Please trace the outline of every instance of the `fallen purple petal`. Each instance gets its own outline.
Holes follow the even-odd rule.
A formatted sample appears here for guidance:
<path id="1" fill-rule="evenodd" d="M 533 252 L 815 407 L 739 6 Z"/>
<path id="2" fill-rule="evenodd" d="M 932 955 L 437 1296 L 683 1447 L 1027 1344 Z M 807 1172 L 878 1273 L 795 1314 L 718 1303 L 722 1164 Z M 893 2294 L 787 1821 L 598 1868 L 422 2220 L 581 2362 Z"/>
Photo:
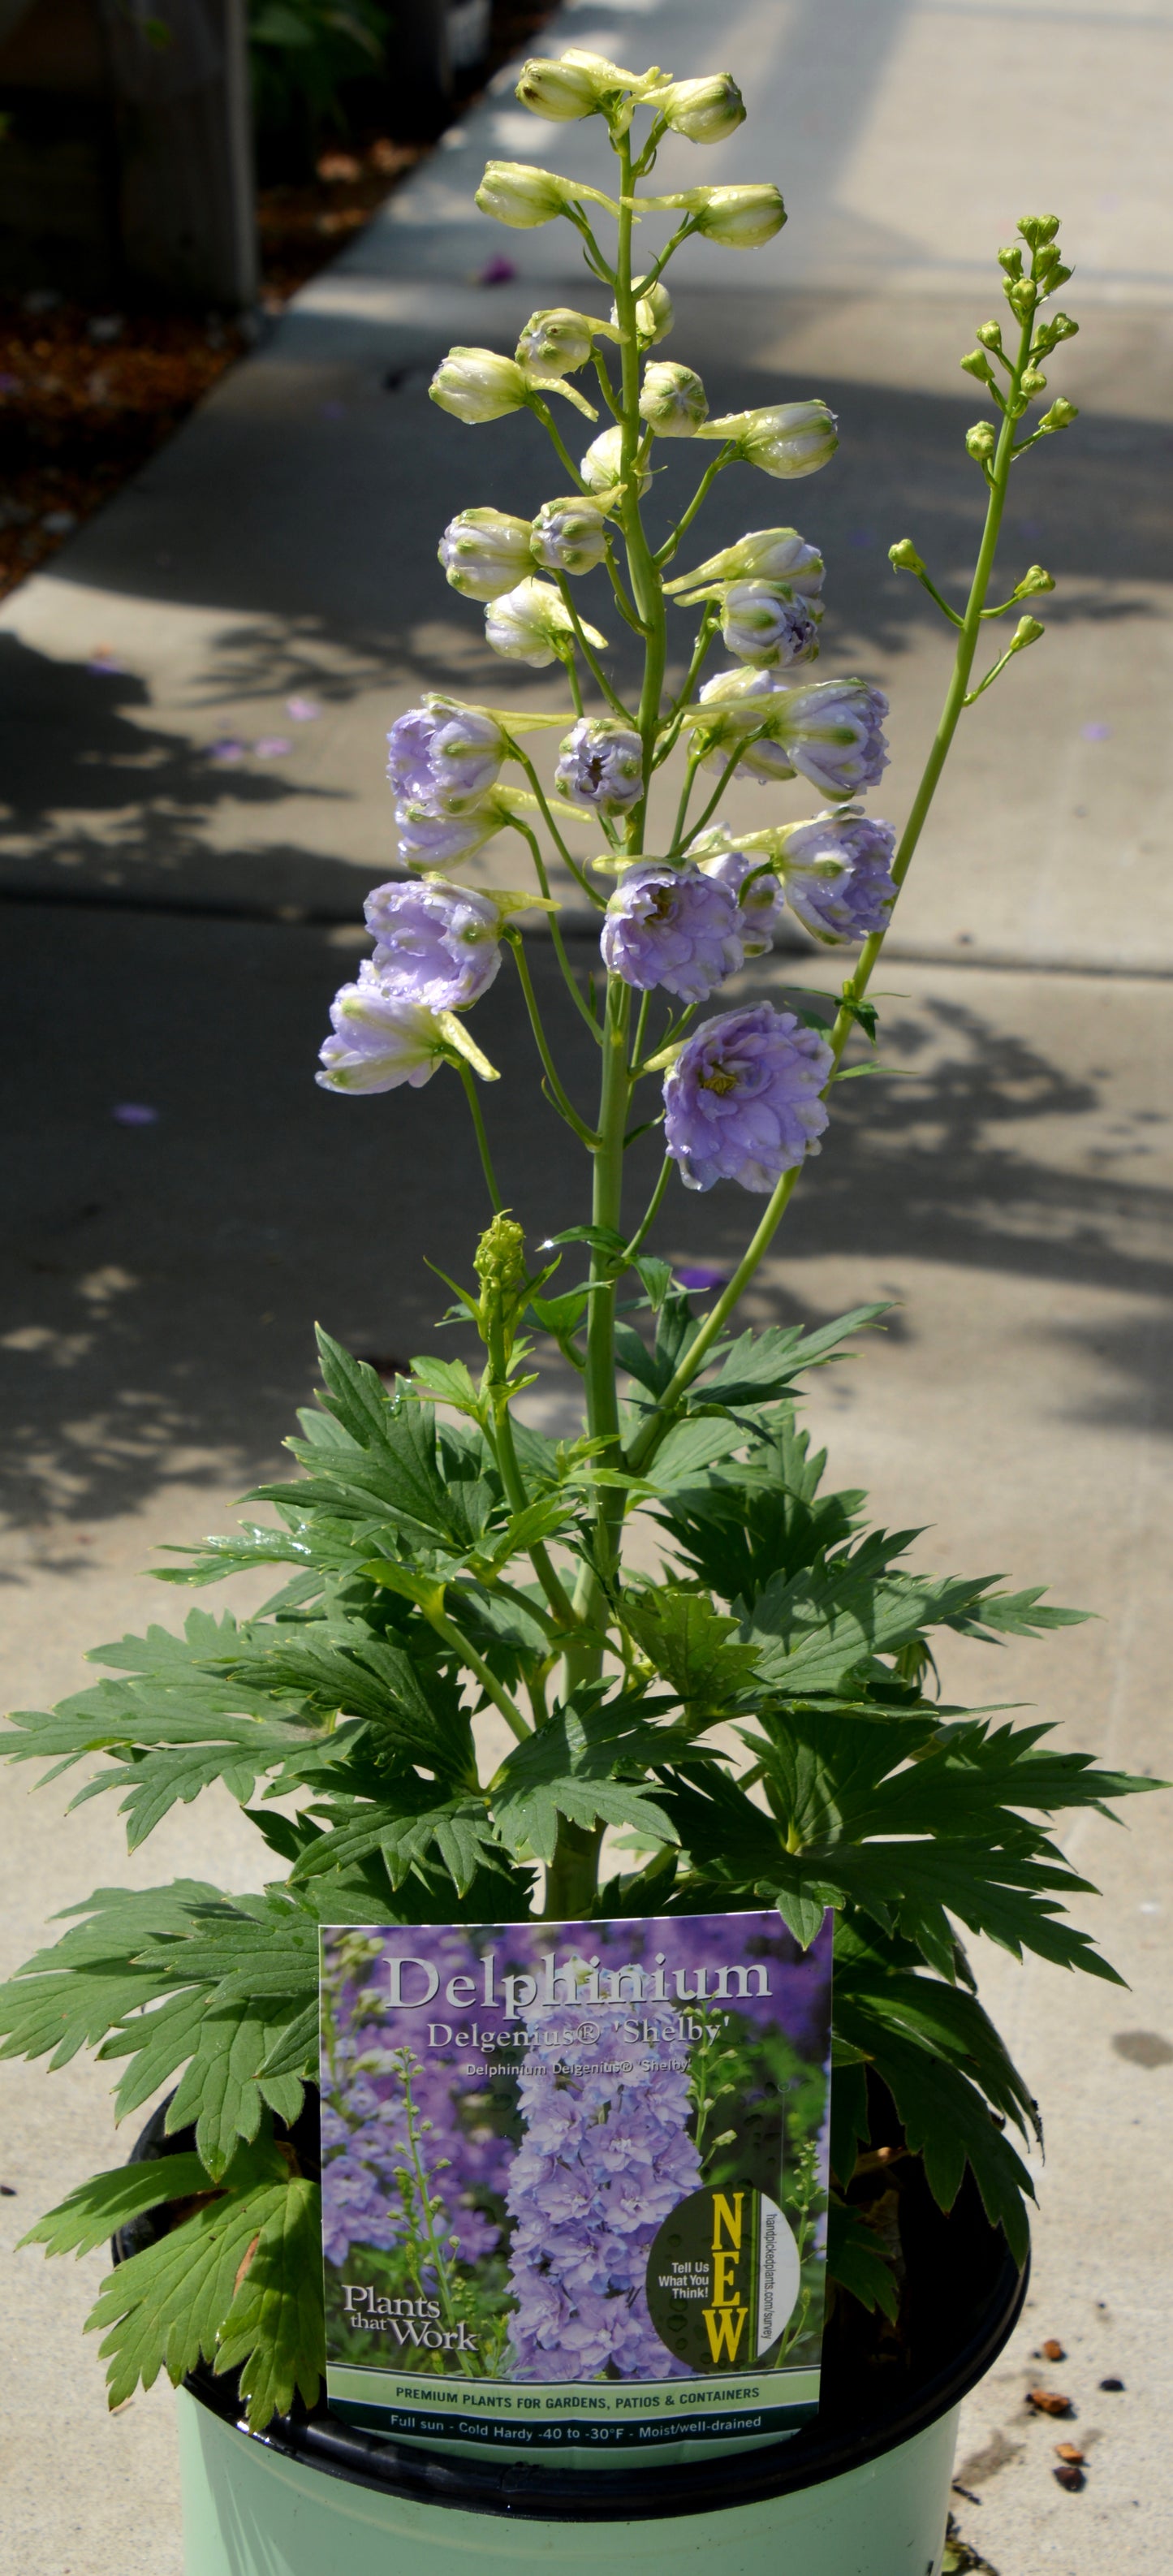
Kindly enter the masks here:
<path id="1" fill-rule="evenodd" d="M 263 759 L 279 758 L 288 754 L 293 746 L 287 738 L 279 737 L 261 737 L 256 743 L 254 747 L 256 757 Z"/>
<path id="2" fill-rule="evenodd" d="M 480 286 L 489 287 L 512 282 L 519 273 L 515 264 L 505 256 L 498 254 L 491 258 L 475 276 L 474 282 Z"/>
<path id="3" fill-rule="evenodd" d="M 87 667 L 92 674 L 106 676 L 123 675 L 127 667 L 112 651 L 99 647 L 89 661 Z"/>
<path id="4" fill-rule="evenodd" d="M 245 757 L 245 747 L 243 743 L 233 738 L 226 738 L 218 741 L 209 746 L 207 755 L 210 760 L 221 765 L 233 765 Z"/>
<path id="5" fill-rule="evenodd" d="M 144 1127 L 157 1123 L 161 1114 L 154 1106 L 138 1103 L 120 1103 L 113 1107 L 111 1114 L 116 1123 L 128 1127 Z"/>
<path id="6" fill-rule="evenodd" d="M 1080 729 L 1081 738 L 1088 741 L 1098 741 L 1110 739 L 1112 730 L 1111 726 L 1103 722 L 1090 722 L 1082 725 Z"/>
<path id="7" fill-rule="evenodd" d="M 323 710 L 319 701 L 307 696 L 294 696 L 286 701 L 286 714 L 292 720 L 300 723 L 316 721 L 321 715 Z"/>

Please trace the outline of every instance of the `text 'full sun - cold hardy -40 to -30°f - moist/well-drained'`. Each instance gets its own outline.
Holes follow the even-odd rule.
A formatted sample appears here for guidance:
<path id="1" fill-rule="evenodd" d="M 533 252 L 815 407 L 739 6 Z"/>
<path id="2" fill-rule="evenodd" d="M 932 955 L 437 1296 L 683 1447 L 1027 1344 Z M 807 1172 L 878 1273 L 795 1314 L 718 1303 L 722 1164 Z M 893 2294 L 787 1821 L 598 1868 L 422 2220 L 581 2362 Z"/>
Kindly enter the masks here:
<path id="1" fill-rule="evenodd" d="M 319 1966 L 323 1926 L 327 2271 L 335 2314 L 415 2323 L 402 2348 L 475 2378 L 578 2377 L 603 2395 L 694 2331 L 656 2325 L 657 2285 L 708 2261 L 693 2310 L 720 2314 L 732 2240 L 649 2259 L 666 2196 L 724 2191 L 720 2156 L 753 2115 L 774 2123 L 765 2198 L 842 2298 L 898 2312 L 892 2231 L 870 2226 L 858 2179 L 879 2151 L 951 2207 L 967 2171 L 1021 2259 L 1031 2181 L 1009 2135 L 1035 2127 L 1031 2090 L 975 1998 L 963 1935 L 1112 1976 L 1063 1906 L 1085 1886 L 1050 1834 L 1054 1814 L 1144 1786 L 1054 1747 L 1044 1726 L 941 1702 L 933 1636 L 1030 1634 L 1075 1616 L 992 1581 L 908 1570 L 912 1534 L 869 1527 L 860 1492 L 831 1492 L 795 1414 L 798 1380 L 883 1312 L 870 1306 L 818 1328 L 735 1329 L 735 1313 L 829 1124 L 838 1082 L 874 1067 L 870 980 L 958 724 L 1043 629 L 1022 604 L 1054 586 L 1037 564 L 991 595 L 1010 478 L 1076 416 L 1043 371 L 1075 325 L 1051 300 L 1067 279 L 1055 216 L 1025 217 L 999 258 L 1005 307 L 962 360 L 984 403 L 964 442 L 986 509 L 972 581 L 954 605 L 906 538 L 890 549 L 949 621 L 956 649 L 940 722 L 902 830 L 868 809 L 884 769 L 886 700 L 866 679 L 814 677 L 824 610 L 822 552 L 794 527 L 766 525 L 691 564 L 694 525 L 717 478 L 744 471 L 770 496 L 830 463 L 836 422 L 818 397 L 712 417 L 699 375 L 663 353 L 674 323 L 666 272 L 685 240 L 752 250 L 785 222 L 776 185 L 649 187 L 662 138 L 717 143 L 745 114 L 729 76 L 679 82 L 578 51 L 525 65 L 516 94 L 538 119 L 596 119 L 616 158 L 611 191 L 524 164 L 490 162 L 477 202 L 508 226 L 567 223 L 583 249 L 589 306 L 535 312 L 514 353 L 454 348 L 431 386 L 443 413 L 476 426 L 525 409 L 556 455 L 559 489 L 526 518 L 473 503 L 442 532 L 440 563 L 504 660 L 565 671 L 563 716 L 430 696 L 394 723 L 389 742 L 402 871 L 368 898 L 373 953 L 336 997 L 319 1079 L 335 1094 L 418 1090 L 449 1067 L 468 1093 L 491 1217 L 451 1311 L 484 1363 L 421 1357 L 393 1389 L 322 1334 L 323 1392 L 292 1445 L 302 1476 L 260 1490 L 276 1517 L 189 1551 L 162 1579 L 198 1585 L 273 1564 L 283 1586 L 251 1617 L 206 1614 L 97 1650 L 110 1676 L 51 1712 L 17 1715 L 14 1757 L 103 1758 L 80 1795 L 118 1788 L 135 1845 L 173 1804 L 218 1781 L 241 1801 L 285 1872 L 258 1894 L 193 1883 L 94 1894 L 3 1993 L 7 2049 L 64 2061 L 83 2044 L 117 2065 L 120 2117 L 174 2084 L 166 2121 L 184 2151 L 94 2176 L 31 2232 L 60 2251 L 156 2215 L 95 2306 L 114 2404 L 160 2370 L 237 2369 L 250 2426 L 318 2392 L 325 2353 L 319 2174 L 302 2092 L 319 2078 Z M 550 2062 L 538 2009 L 464 2023 L 461 1965 L 421 2057 L 378 1982 L 397 1926 L 429 1978 L 436 1948 L 500 1952 L 516 2004 L 546 1942 L 569 1930 L 588 1961 L 623 1933 L 652 1977 L 702 1919 L 792 1979 L 821 1961 L 834 1918 L 834 2084 L 828 2125 L 816 2022 L 765 2035 L 742 1998 L 676 2039 L 572 2017 Z M 494 1075 L 469 1017 L 508 957 L 532 1024 L 542 1094 L 584 1152 L 584 1220 L 550 1243 L 507 1211 L 525 1191 L 524 1128 L 502 1114 L 491 1142 L 482 1104 Z M 702 1314 L 655 1236 L 675 1182 L 749 1192 L 759 1217 L 743 1256 Z M 768 950 L 788 912 L 827 948 L 852 951 L 841 992 L 718 1006 L 725 983 Z M 582 1436 L 555 1444 L 516 1413 L 544 1343 L 582 1380 Z M 460 885 L 453 871 L 506 832 L 528 881 L 515 892 Z M 551 882 L 598 911 L 596 972 L 571 963 Z M 561 1010 L 543 1018 L 526 961 L 525 914 L 546 916 Z M 599 1056 L 596 1100 L 572 1099 L 561 1064 L 571 1014 Z M 642 1213 L 624 1189 L 631 1143 L 662 1124 L 663 1163 Z M 623 623 L 643 659 L 638 692 L 621 693 L 600 620 Z M 721 805 L 734 778 L 759 782 L 761 828 L 727 828 Z M 655 1581 L 624 1553 L 636 1509 L 664 1540 Z M 579 463 L 562 434 L 571 410 L 592 425 Z M 531 747 L 552 726 L 558 750 L 543 779 Z"/>

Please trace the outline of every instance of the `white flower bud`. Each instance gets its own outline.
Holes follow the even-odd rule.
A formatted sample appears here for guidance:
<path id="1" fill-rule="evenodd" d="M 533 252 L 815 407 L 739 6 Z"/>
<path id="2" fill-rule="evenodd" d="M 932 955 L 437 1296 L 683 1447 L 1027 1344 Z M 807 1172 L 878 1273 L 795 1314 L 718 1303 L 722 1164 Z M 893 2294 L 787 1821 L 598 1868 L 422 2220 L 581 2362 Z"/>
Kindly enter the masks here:
<path id="1" fill-rule="evenodd" d="M 580 469 L 589 491 L 601 495 L 612 490 L 622 479 L 622 430 L 618 424 L 602 433 L 593 441 L 580 461 Z M 651 475 L 645 470 L 639 478 L 641 496 L 650 487 Z"/>
<path id="2" fill-rule="evenodd" d="M 706 421 L 700 434 L 707 439 L 734 440 L 739 456 L 776 478 L 795 479 L 817 471 L 829 461 L 837 446 L 836 417 L 821 399 L 767 407 Z"/>
<path id="3" fill-rule="evenodd" d="M 726 138 L 744 121 L 746 112 L 740 90 L 728 73 L 670 83 L 655 95 L 654 103 L 657 111 L 671 129 L 697 144 L 714 144 Z"/>
<path id="4" fill-rule="evenodd" d="M 697 188 L 657 202 L 691 210 L 695 229 L 705 237 L 727 247 L 748 248 L 761 246 L 775 235 L 787 220 L 781 193 L 773 183 L 749 183 L 738 185 Z"/>
<path id="5" fill-rule="evenodd" d="M 450 350 L 433 377 L 429 390 L 430 398 L 440 407 L 466 423 L 477 424 L 495 419 L 524 406 L 527 392 L 526 378 L 517 362 L 486 349 L 457 346 Z"/>
<path id="6" fill-rule="evenodd" d="M 746 662 L 766 668 L 813 660 L 818 654 L 818 626 L 823 614 L 823 602 L 799 597 L 789 584 L 750 580 L 731 583 L 725 591 L 722 607 L 722 633 L 726 647 Z"/>
<path id="7" fill-rule="evenodd" d="M 556 659 L 565 658 L 574 645 L 573 620 L 554 586 L 531 577 L 520 582 L 513 590 L 497 598 L 486 610 L 485 635 L 492 648 L 505 658 L 521 660 L 536 668 L 546 667 Z M 605 648 L 606 639 L 582 620 L 584 634 L 597 648 Z"/>
<path id="8" fill-rule="evenodd" d="M 639 403 L 640 415 L 659 437 L 690 437 L 696 435 L 708 412 L 708 404 L 701 378 L 688 367 L 672 362 L 652 362 L 645 369 Z"/>
<path id="9" fill-rule="evenodd" d="M 531 380 L 550 381 L 581 368 L 591 357 L 594 331 L 600 326 L 590 317 L 569 308 L 553 308 L 534 313 L 524 327 L 517 344 L 516 357 Z"/>
<path id="10" fill-rule="evenodd" d="M 490 159 L 474 201 L 482 213 L 515 228 L 534 228 L 559 216 L 576 191 L 570 182 L 537 166 Z"/>
<path id="11" fill-rule="evenodd" d="M 750 532 L 700 565 L 692 573 L 665 584 L 667 595 L 697 594 L 703 585 L 750 579 L 785 582 L 790 590 L 805 598 L 814 598 L 822 588 L 825 567 L 820 553 L 790 528 L 776 528 Z"/>
<path id="12" fill-rule="evenodd" d="M 657 282 L 643 295 L 640 291 L 644 283 L 643 277 L 633 278 L 633 287 L 637 295 L 636 312 L 637 336 L 641 349 L 651 347 L 667 336 L 673 326 L 674 312 L 671 297 L 662 283 Z M 618 329 L 618 306 L 612 304 L 610 322 Z"/>
<path id="13" fill-rule="evenodd" d="M 513 587 L 528 569 L 530 558 L 530 526 L 526 521 L 489 507 L 462 510 L 446 527 L 437 552 L 451 586 L 465 596 L 488 602 Z"/>
<path id="14" fill-rule="evenodd" d="M 639 92 L 646 86 L 646 79 L 627 72 L 603 56 L 570 47 L 560 58 L 531 58 L 524 65 L 514 93 L 522 105 L 548 122 L 575 121 L 598 111 L 604 99 L 626 91 Z"/>
<path id="15" fill-rule="evenodd" d="M 576 495 L 553 499 L 543 504 L 528 533 L 531 558 L 546 568 L 572 575 L 583 575 L 597 566 L 605 556 L 607 537 L 607 502 L 613 498 L 607 493 L 596 501 Z"/>

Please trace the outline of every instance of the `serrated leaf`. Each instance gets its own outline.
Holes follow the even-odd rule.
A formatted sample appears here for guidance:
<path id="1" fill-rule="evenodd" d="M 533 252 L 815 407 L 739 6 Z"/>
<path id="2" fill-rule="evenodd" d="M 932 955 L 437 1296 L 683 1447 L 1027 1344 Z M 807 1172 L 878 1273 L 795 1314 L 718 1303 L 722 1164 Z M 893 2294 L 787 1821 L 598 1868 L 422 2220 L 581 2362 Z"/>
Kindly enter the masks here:
<path id="1" fill-rule="evenodd" d="M 825 1918 L 826 1906 L 821 1900 L 802 1890 L 792 1890 L 780 1885 L 776 1892 L 775 1902 L 779 1913 L 802 1950 L 806 1950 L 817 1936 Z"/>
<path id="2" fill-rule="evenodd" d="M 279 2206 L 264 2224 L 223 2326 L 215 2366 L 217 2374 L 239 2367 L 250 2432 L 261 2432 L 274 2413 L 288 2413 L 297 2391 L 308 2407 L 314 2404 L 326 2362 L 321 2271 L 320 2191 L 305 2178 L 293 2178 Z"/>
<path id="3" fill-rule="evenodd" d="M 124 2262 L 103 2284 L 86 2330 L 107 2330 L 99 2351 L 109 2364 L 107 2379 L 111 2409 L 123 2404 L 139 2383 L 149 2389 L 163 2366 L 176 2386 L 200 2359 L 213 2361 L 219 2333 L 235 2298 L 238 2272 L 249 2248 L 280 2210 L 291 2184 L 290 2168 L 269 2139 L 240 2150 L 219 2192 L 177 2228 Z"/>
<path id="4" fill-rule="evenodd" d="M 956 2068 L 888 2032 L 878 2037 L 872 2058 L 894 2101 L 911 2151 L 922 2155 L 929 2186 L 942 2209 L 951 2209 L 969 2163 L 991 2224 L 1002 2225 L 1016 2262 L 1024 2263 L 1029 2247 L 1029 2227 L 1023 2198 L 1035 2196 L 1030 2174 L 996 2123 L 980 2091 Z"/>
<path id="5" fill-rule="evenodd" d="M 546 1862 L 553 1858 L 559 1815 L 586 1827 L 598 1822 L 635 1827 L 652 1843 L 676 1841 L 677 1834 L 664 1808 L 649 1798 L 641 1786 L 613 1778 L 617 1762 L 631 1766 L 641 1748 L 646 1755 L 649 1729 L 636 1727 L 622 1701 L 600 1705 L 592 1694 L 581 1694 L 553 1712 L 546 1724 L 513 1750 L 493 1783 L 493 1817 L 504 1844 L 516 1855 L 528 1850 Z"/>
<path id="6" fill-rule="evenodd" d="M 899 2292 L 891 2265 L 875 2233 L 858 2210 L 832 2194 L 827 2210 L 827 2269 L 831 2278 L 860 2302 L 869 2313 L 878 2308 L 894 2323 L 899 2313 Z"/>
<path id="7" fill-rule="evenodd" d="M 170 2199 L 185 2200 L 208 2189 L 209 2177 L 196 2154 L 188 2153 L 120 2166 L 89 2178 L 34 2224 L 19 2241 L 19 2246 L 43 2245 L 51 2256 L 72 2251 L 81 2256 L 109 2239 L 119 2228 Z"/>
<path id="8" fill-rule="evenodd" d="M 670 1588 L 624 1591 L 621 1608 L 624 1622 L 657 1671 L 689 1710 L 718 1711 L 740 1701 L 755 1676 L 755 1648 L 736 1642 L 738 1622 L 716 1611 L 703 1595 Z"/>
<path id="9" fill-rule="evenodd" d="M 727 1350 L 715 1377 L 707 1378 L 693 1390 L 692 1401 L 732 1404 L 784 1393 L 807 1368 L 820 1363 L 848 1337 L 877 1324 L 890 1307 L 885 1302 L 860 1306 L 809 1333 L 798 1327 L 771 1326 L 760 1331 L 746 1330 Z"/>

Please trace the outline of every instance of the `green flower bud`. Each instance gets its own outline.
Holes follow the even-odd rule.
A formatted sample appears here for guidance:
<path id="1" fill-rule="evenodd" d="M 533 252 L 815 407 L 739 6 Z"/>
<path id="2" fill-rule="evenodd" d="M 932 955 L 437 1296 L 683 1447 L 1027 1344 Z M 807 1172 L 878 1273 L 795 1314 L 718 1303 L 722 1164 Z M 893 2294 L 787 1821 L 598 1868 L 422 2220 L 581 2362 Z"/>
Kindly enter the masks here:
<path id="1" fill-rule="evenodd" d="M 1078 417 L 1078 408 L 1061 396 L 1051 406 L 1038 423 L 1039 430 L 1044 433 L 1051 434 L 1067 426 Z"/>
<path id="2" fill-rule="evenodd" d="M 516 1296 L 526 1283 L 525 1240 L 523 1227 L 505 1213 L 497 1215 L 480 1239 L 474 1257 L 474 1267 L 488 1296 L 498 1300 Z"/>
<path id="3" fill-rule="evenodd" d="M 736 440 L 738 456 L 777 478 L 797 478 L 818 470 L 829 461 L 837 446 L 836 417 L 820 398 L 773 406 L 707 420 L 699 433 L 705 439 Z"/>
<path id="4" fill-rule="evenodd" d="M 990 423 L 982 421 L 967 430 L 965 442 L 968 453 L 978 463 L 987 463 L 994 456 L 997 443 L 997 433 Z"/>
<path id="5" fill-rule="evenodd" d="M 1048 272 L 1042 283 L 1044 294 L 1049 295 L 1068 282 L 1073 273 L 1071 267 L 1060 262 Z"/>
<path id="6" fill-rule="evenodd" d="M 1059 229 L 1060 219 L 1057 215 L 1026 216 L 1019 220 L 1017 230 L 1033 251 L 1052 242 Z"/>
<path id="7" fill-rule="evenodd" d="M 552 308 L 532 313 L 520 336 L 515 355 L 531 379 L 548 381 L 576 371 L 589 361 L 592 352 L 594 324 L 592 318 L 569 308 Z"/>
<path id="8" fill-rule="evenodd" d="M 975 337 L 989 350 L 1000 351 L 1002 347 L 1002 336 L 1000 326 L 995 319 L 978 326 Z"/>
<path id="9" fill-rule="evenodd" d="M 1035 594 L 1054 591 L 1056 585 L 1053 577 L 1041 565 L 1033 564 L 1015 587 L 1013 597 L 1020 598 Z"/>
<path id="10" fill-rule="evenodd" d="M 644 280 L 640 277 L 632 280 L 637 295 L 636 314 L 637 336 L 641 350 L 655 345 L 671 331 L 674 319 L 674 308 L 668 291 L 659 281 L 644 294 L 640 293 Z M 617 307 L 613 304 L 611 311 L 611 323 L 618 328 Z"/>
<path id="11" fill-rule="evenodd" d="M 1031 397 L 1046 389 L 1047 378 L 1033 363 L 1025 368 L 1019 380 L 1020 392 Z"/>
<path id="12" fill-rule="evenodd" d="M 548 122 L 575 121 L 599 111 L 605 99 L 628 90 L 640 91 L 645 84 L 638 75 L 627 73 L 606 58 L 571 47 L 561 58 L 532 58 L 525 63 L 514 91 L 521 105 Z"/>
<path id="13" fill-rule="evenodd" d="M 429 387 L 430 398 L 441 408 L 470 425 L 490 421 L 524 406 L 528 390 L 525 375 L 516 362 L 484 348 L 452 347 L 438 369 Z"/>
<path id="14" fill-rule="evenodd" d="M 926 568 L 912 541 L 907 538 L 893 545 L 889 550 L 889 560 L 895 570 L 906 570 L 917 575 L 922 574 Z"/>
<path id="15" fill-rule="evenodd" d="M 990 385 L 996 381 L 988 358 L 983 350 L 979 348 L 962 357 L 959 363 L 962 369 L 985 384 Z"/>
<path id="16" fill-rule="evenodd" d="M 530 569 L 530 526 L 523 520 L 488 507 L 464 510 L 446 527 L 437 552 L 449 583 L 464 596 L 488 601 L 512 589 Z"/>
<path id="17" fill-rule="evenodd" d="M 726 138 L 745 120 L 746 112 L 740 89 L 728 73 L 670 83 L 653 97 L 657 112 L 671 129 L 697 144 L 714 144 Z"/>
<path id="18" fill-rule="evenodd" d="M 1078 335 L 1079 325 L 1062 311 L 1049 318 L 1045 327 L 1052 336 L 1053 344 Z"/>
<path id="19" fill-rule="evenodd" d="M 605 557 L 607 538 L 607 508 L 619 495 L 603 494 L 597 500 L 578 495 L 556 498 L 543 504 L 529 531 L 530 549 L 533 559 L 544 568 L 577 576 L 594 569 Z"/>
<path id="20" fill-rule="evenodd" d="M 599 192 L 534 165 L 494 160 L 488 161 L 475 201 L 482 213 L 515 228 L 535 228 L 561 215 L 568 204 L 584 197 L 613 208 L 613 202 Z"/>
<path id="21" fill-rule="evenodd" d="M 1009 279 L 1004 289 L 1007 299 L 1020 322 L 1028 322 L 1035 309 L 1038 299 L 1036 286 L 1029 278 Z"/>
<path id="22" fill-rule="evenodd" d="M 689 367 L 671 362 L 652 362 L 645 369 L 639 401 L 640 416 L 658 437 L 694 437 L 708 414 L 708 404 L 701 378 Z"/>
<path id="23" fill-rule="evenodd" d="M 787 219 L 781 194 L 773 183 L 747 183 L 739 186 L 703 187 L 648 202 L 662 208 L 685 208 L 693 214 L 694 228 L 705 237 L 728 247 L 748 248 L 761 246 L 779 231 Z"/>
<path id="24" fill-rule="evenodd" d="M 1011 652 L 1017 652 L 1028 647 L 1044 635 L 1046 629 L 1040 622 L 1029 616 L 1023 616 L 1017 626 L 1009 648 Z"/>
<path id="25" fill-rule="evenodd" d="M 1023 268 L 1022 254 L 1018 246 L 1004 246 L 998 250 L 997 257 L 1008 278 L 1014 280 L 1021 277 Z"/>

